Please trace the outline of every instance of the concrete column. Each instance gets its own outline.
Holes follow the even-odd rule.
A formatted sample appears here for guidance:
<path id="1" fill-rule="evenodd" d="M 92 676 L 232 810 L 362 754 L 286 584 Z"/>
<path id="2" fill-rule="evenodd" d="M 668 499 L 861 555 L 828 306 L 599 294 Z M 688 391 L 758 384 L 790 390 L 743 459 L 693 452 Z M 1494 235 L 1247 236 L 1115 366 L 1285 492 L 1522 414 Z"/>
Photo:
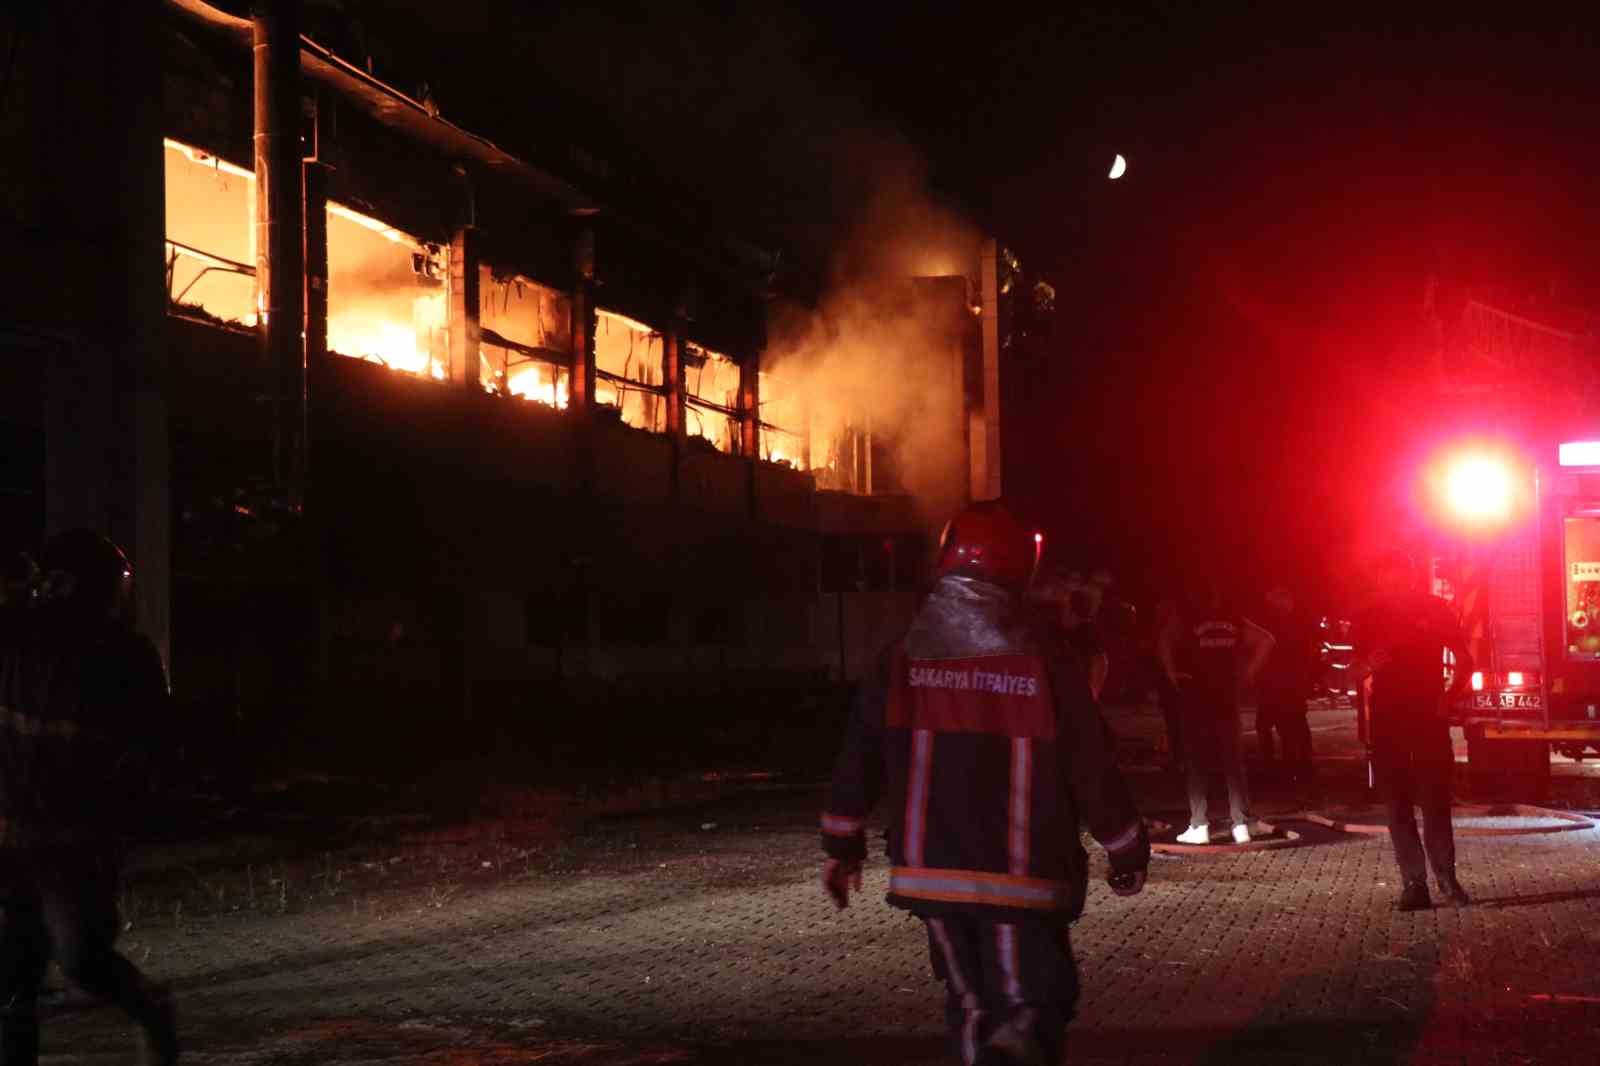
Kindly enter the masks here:
<path id="1" fill-rule="evenodd" d="M 451 381 L 456 384 L 475 390 L 480 389 L 480 279 L 478 241 L 478 231 L 469 225 L 456 228 L 452 241 L 449 268 L 449 316 Z"/>
<path id="2" fill-rule="evenodd" d="M 760 402 L 759 379 L 760 360 L 758 352 L 751 351 L 740 364 L 739 400 L 740 454 L 752 458 L 759 458 L 759 422 Z"/>
<path id="3" fill-rule="evenodd" d="M 327 353 L 328 288 L 327 189 L 329 170 L 323 163 L 307 162 L 304 168 L 304 325 L 306 360 L 308 367 L 320 366 Z"/>
<path id="4" fill-rule="evenodd" d="M 160 96 L 145 89 L 161 83 L 162 23 L 142 4 L 89 5 L 41 4 L 36 29 L 18 52 L 11 106 L 27 110 L 19 120 L 39 135 L 29 154 L 7 159 L 24 210 L 37 203 L 36 232 L 21 231 L 16 260 L 27 267 L 12 271 L 0 303 L 3 328 L 49 339 L 26 347 L 42 356 L 45 443 L 44 518 L 46 535 L 84 526 L 107 534 L 127 551 L 137 572 L 137 620 L 170 662 L 170 454 L 166 401 L 162 130 Z"/>
<path id="5" fill-rule="evenodd" d="M 296 509 L 303 500 L 306 427 L 305 351 L 301 336 L 304 325 L 303 203 L 303 152 L 301 142 L 298 0 L 251 0 L 254 71 L 254 168 L 257 194 L 256 241 L 256 277 L 262 324 L 259 332 L 265 362 L 275 377 L 275 477 Z"/>
<path id="6" fill-rule="evenodd" d="M 119 364 L 118 396 L 120 432 L 124 448 L 131 444 L 131 463 L 120 470 L 113 486 L 112 533 L 124 542 L 139 572 L 137 603 L 140 625 L 160 649 L 164 662 L 170 662 L 171 508 L 170 472 L 171 446 L 168 426 L 164 282 L 156 264 L 164 253 L 164 172 L 161 105 L 155 93 L 132 92 L 138 99 L 113 102 L 111 106 L 123 113 L 115 120 L 119 140 L 114 164 L 123 188 L 119 212 L 126 235 L 115 270 L 125 279 L 126 311 L 109 338 Z M 128 87 L 160 84 L 162 47 L 160 20 L 149 18 L 139 5 L 119 5 L 114 24 L 118 39 L 111 53 L 113 84 Z"/>
<path id="7" fill-rule="evenodd" d="M 664 333 L 662 379 L 667 392 L 667 432 L 677 440 L 682 441 L 686 436 L 686 388 L 683 369 L 682 350 L 684 327 L 681 319 L 675 319 Z"/>
<path id="8" fill-rule="evenodd" d="M 586 414 L 594 407 L 595 379 L 595 339 L 597 316 L 595 301 L 595 235 L 593 229 L 586 227 L 579 235 L 574 247 L 574 287 L 572 295 L 572 363 L 570 381 L 570 405 L 574 411 Z"/>
<path id="9" fill-rule="evenodd" d="M 973 473 L 974 495 L 981 484 L 984 499 L 997 499 L 1002 495 L 999 357 L 999 316 L 998 245 L 993 237 L 983 242 L 981 258 L 983 390 L 982 411 L 982 440 L 981 459 L 974 440 L 974 462 L 982 464 Z"/>

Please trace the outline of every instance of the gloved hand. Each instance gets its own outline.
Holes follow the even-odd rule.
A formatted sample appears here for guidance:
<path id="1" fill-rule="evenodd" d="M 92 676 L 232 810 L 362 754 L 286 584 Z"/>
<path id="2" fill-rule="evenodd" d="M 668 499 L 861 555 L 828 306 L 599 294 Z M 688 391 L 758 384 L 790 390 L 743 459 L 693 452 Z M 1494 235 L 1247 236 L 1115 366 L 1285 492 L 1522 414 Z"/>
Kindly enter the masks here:
<path id="1" fill-rule="evenodd" d="M 821 877 L 821 882 L 825 892 L 839 910 L 846 908 L 849 903 L 849 895 L 852 890 L 859 892 L 862 887 L 862 864 L 858 861 L 847 861 L 828 857 L 824 865 Z"/>

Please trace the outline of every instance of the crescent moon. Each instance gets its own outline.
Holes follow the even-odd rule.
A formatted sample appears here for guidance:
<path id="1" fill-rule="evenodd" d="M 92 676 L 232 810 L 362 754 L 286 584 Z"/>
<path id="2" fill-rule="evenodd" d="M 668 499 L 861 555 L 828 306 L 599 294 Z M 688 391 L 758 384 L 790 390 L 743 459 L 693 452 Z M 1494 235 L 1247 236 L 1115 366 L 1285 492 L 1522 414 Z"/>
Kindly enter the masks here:
<path id="1" fill-rule="evenodd" d="M 1109 179 L 1115 180 L 1121 177 L 1126 173 L 1127 167 L 1127 162 L 1124 156 L 1120 153 L 1116 155 L 1108 175 Z"/>

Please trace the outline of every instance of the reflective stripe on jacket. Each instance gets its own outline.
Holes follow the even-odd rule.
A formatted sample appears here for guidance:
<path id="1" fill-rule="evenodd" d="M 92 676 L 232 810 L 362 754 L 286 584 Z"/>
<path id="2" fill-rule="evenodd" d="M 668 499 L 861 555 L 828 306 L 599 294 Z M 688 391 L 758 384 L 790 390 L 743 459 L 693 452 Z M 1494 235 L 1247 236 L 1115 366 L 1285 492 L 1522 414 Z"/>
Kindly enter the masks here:
<path id="1" fill-rule="evenodd" d="M 864 820 L 882 794 L 889 800 L 890 903 L 920 913 L 975 909 L 1011 914 L 1028 911 L 1070 919 L 1082 911 L 1088 860 L 1079 842 L 1080 813 L 1118 868 L 1143 868 L 1149 846 L 1083 677 L 1052 633 L 1024 625 L 1004 590 L 965 577 L 942 578 L 905 637 L 886 654 L 877 679 L 861 689 L 822 821 L 824 847 L 834 858 L 859 859 L 865 855 Z"/>

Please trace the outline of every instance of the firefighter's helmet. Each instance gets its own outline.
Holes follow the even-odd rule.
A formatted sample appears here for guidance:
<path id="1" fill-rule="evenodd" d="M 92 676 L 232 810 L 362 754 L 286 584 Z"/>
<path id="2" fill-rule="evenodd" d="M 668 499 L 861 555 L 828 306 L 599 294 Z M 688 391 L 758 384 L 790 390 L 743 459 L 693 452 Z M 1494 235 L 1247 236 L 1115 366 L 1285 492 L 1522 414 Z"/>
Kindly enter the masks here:
<path id="1" fill-rule="evenodd" d="M 1037 531 L 1025 526 L 998 500 L 972 504 L 956 514 L 947 524 L 941 536 L 935 571 L 936 576 L 958 574 L 973 577 L 1019 591 L 1026 585 L 1037 561 L 1041 540 Z"/>
<path id="2" fill-rule="evenodd" d="M 108 610 L 117 603 L 119 592 L 124 583 L 133 579 L 132 566 L 124 552 L 109 539 L 91 529 L 68 530 L 50 539 L 41 553 L 40 563 L 44 576 L 43 596 L 46 600 L 89 611 Z"/>

